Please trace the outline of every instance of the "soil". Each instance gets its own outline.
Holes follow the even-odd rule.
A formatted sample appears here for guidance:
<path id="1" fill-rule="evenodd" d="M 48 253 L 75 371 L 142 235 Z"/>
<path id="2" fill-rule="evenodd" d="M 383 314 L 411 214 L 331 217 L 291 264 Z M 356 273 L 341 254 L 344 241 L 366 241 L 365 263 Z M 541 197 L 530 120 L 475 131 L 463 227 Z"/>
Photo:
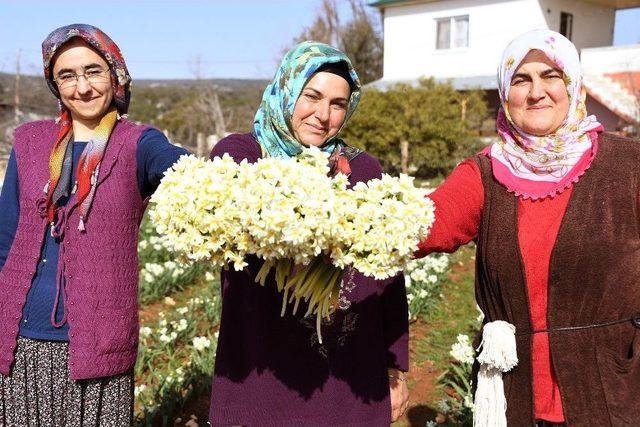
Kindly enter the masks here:
<path id="1" fill-rule="evenodd" d="M 408 375 L 410 392 L 410 397 L 409 406 L 405 414 L 396 424 L 414 427 L 424 427 L 428 420 L 434 420 L 438 413 L 428 405 L 435 401 L 439 395 L 439 391 L 436 387 L 436 381 L 441 372 L 435 365 L 434 361 L 428 360 L 419 363 L 416 361 L 417 343 L 425 339 L 428 335 L 430 328 L 427 324 L 420 320 L 411 324 L 410 331 L 410 370 Z"/>

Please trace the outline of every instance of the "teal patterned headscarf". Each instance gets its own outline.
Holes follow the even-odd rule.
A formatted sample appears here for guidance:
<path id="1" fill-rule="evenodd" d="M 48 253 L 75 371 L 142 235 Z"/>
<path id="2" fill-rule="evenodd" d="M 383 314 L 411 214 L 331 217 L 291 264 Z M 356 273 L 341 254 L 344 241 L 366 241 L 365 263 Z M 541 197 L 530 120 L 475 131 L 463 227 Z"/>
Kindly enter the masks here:
<path id="1" fill-rule="evenodd" d="M 291 120 L 296 103 L 304 87 L 318 69 L 326 64 L 346 64 L 351 80 L 351 93 L 343 126 L 354 112 L 359 101 L 361 93 L 361 85 L 358 77 L 348 57 L 342 52 L 337 49 L 325 44 L 311 41 L 305 41 L 292 48 L 284 57 L 271 84 L 267 86 L 264 92 L 260 106 L 254 118 L 253 134 L 261 146 L 264 152 L 270 156 L 288 158 L 298 155 L 304 147 L 293 135 L 291 128 Z M 336 135 L 328 140 L 319 148 L 323 151 L 332 153 L 336 147 L 345 144 Z"/>

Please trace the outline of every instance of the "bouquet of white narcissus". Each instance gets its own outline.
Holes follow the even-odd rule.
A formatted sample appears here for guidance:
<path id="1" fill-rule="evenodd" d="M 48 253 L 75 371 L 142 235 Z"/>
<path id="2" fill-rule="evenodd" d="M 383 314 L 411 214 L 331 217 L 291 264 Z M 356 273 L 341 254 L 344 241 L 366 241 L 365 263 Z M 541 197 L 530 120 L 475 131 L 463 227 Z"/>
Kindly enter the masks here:
<path id="1" fill-rule="evenodd" d="M 244 195 L 237 184 L 241 178 L 239 165 L 229 157 L 206 160 L 184 154 L 166 173 L 151 200 L 154 205 L 150 212 L 150 218 L 165 247 L 170 251 L 181 255 L 184 261 L 201 261 L 206 260 L 218 267 L 226 266 L 230 260 L 239 271 L 247 265 L 244 259 L 247 252 L 247 234 L 241 222 L 241 213 L 238 197 Z"/>
<path id="2" fill-rule="evenodd" d="M 420 241 L 426 237 L 431 226 L 435 219 L 433 202 L 425 196 L 423 191 L 414 187 L 413 178 L 403 174 L 398 178 L 383 173 L 382 178 L 358 183 L 346 195 L 347 199 L 342 208 L 342 225 L 340 246 L 333 249 L 331 257 L 334 264 L 341 267 L 351 266 L 365 275 L 381 279 L 391 277 L 411 261 Z"/>
<path id="3" fill-rule="evenodd" d="M 238 271 L 246 265 L 243 259 L 246 254 L 254 254 L 265 261 L 255 280 L 263 284 L 273 268 L 278 288 L 283 294 L 282 314 L 289 302 L 294 304 L 294 313 L 303 299 L 307 306 L 306 315 L 316 314 L 319 333 L 322 316 L 328 317 L 336 305 L 344 267 L 351 266 L 366 275 L 382 279 L 398 273 L 410 261 L 419 241 L 425 238 L 434 219 L 433 203 L 414 187 L 411 177 L 394 178 L 389 176 L 356 185 L 353 189 L 348 189 L 348 178 L 341 174 L 330 178 L 326 155 L 314 146 L 293 159 L 266 158 L 252 164 L 244 161 L 236 165 L 227 154 L 210 162 L 184 156 L 166 175 L 152 199 L 156 204 L 151 213 L 151 218 L 168 248 L 196 261 L 209 259 L 217 265 L 227 267 L 231 261 Z"/>

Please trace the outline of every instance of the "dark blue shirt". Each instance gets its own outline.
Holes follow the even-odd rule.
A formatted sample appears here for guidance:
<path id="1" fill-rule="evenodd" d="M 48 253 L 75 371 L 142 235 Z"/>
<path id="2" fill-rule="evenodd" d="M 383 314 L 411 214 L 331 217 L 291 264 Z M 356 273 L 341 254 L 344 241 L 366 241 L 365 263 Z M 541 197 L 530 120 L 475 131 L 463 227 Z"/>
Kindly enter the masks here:
<path id="1" fill-rule="evenodd" d="M 20 326 L 20 335 L 30 338 L 45 340 L 68 341 L 68 326 L 66 322 L 61 328 L 55 328 L 51 322 L 51 314 L 53 309 L 56 291 L 56 278 L 59 253 L 59 240 L 51 236 L 49 227 L 45 236 L 37 269 L 27 297 Z M 157 187 L 165 171 L 182 155 L 188 153 L 185 149 L 172 145 L 162 133 L 155 129 L 148 129 L 143 132 L 138 141 L 136 155 L 138 188 L 143 199 L 150 196 Z M 2 270 L 17 230 L 19 210 L 18 168 L 13 150 L 7 166 L 4 184 L 0 196 L 0 271 Z M 73 145 L 72 183 L 75 182 L 76 171 L 80 156 L 87 143 L 75 141 Z M 64 308 L 62 294 L 58 299 L 58 306 L 55 319 L 61 320 Z M 57 203 L 62 206 L 66 204 L 69 198 L 64 197 Z"/>

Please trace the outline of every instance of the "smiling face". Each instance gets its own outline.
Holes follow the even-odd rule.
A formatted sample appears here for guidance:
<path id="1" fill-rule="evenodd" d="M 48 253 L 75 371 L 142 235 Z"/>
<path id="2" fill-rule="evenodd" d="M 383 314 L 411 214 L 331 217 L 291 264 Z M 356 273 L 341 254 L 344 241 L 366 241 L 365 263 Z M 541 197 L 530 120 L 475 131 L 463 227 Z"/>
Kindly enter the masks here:
<path id="1" fill-rule="evenodd" d="M 62 46 L 54 59 L 53 72 L 53 78 L 58 82 L 72 74 L 85 76 L 86 77 L 78 77 L 76 84 L 58 83 L 58 88 L 62 102 L 69 110 L 73 120 L 92 127 L 96 125 L 108 110 L 113 100 L 113 92 L 108 64 L 100 55 L 81 39 L 74 39 Z M 102 69 L 102 78 L 93 79 L 90 83 L 86 76 L 95 75 Z"/>
<path id="2" fill-rule="evenodd" d="M 291 130 L 297 141 L 307 146 L 319 146 L 338 133 L 346 117 L 350 93 L 349 83 L 342 77 L 330 72 L 321 71 L 314 74 L 305 86 L 295 105 L 294 111 L 291 120 Z"/>
<path id="3" fill-rule="evenodd" d="M 569 99 L 563 73 L 544 53 L 538 50 L 531 50 L 525 57 L 514 74 L 512 78 L 508 96 L 508 109 L 511 119 L 515 125 L 527 133 L 538 136 L 553 134 L 563 123 L 569 111 Z"/>

